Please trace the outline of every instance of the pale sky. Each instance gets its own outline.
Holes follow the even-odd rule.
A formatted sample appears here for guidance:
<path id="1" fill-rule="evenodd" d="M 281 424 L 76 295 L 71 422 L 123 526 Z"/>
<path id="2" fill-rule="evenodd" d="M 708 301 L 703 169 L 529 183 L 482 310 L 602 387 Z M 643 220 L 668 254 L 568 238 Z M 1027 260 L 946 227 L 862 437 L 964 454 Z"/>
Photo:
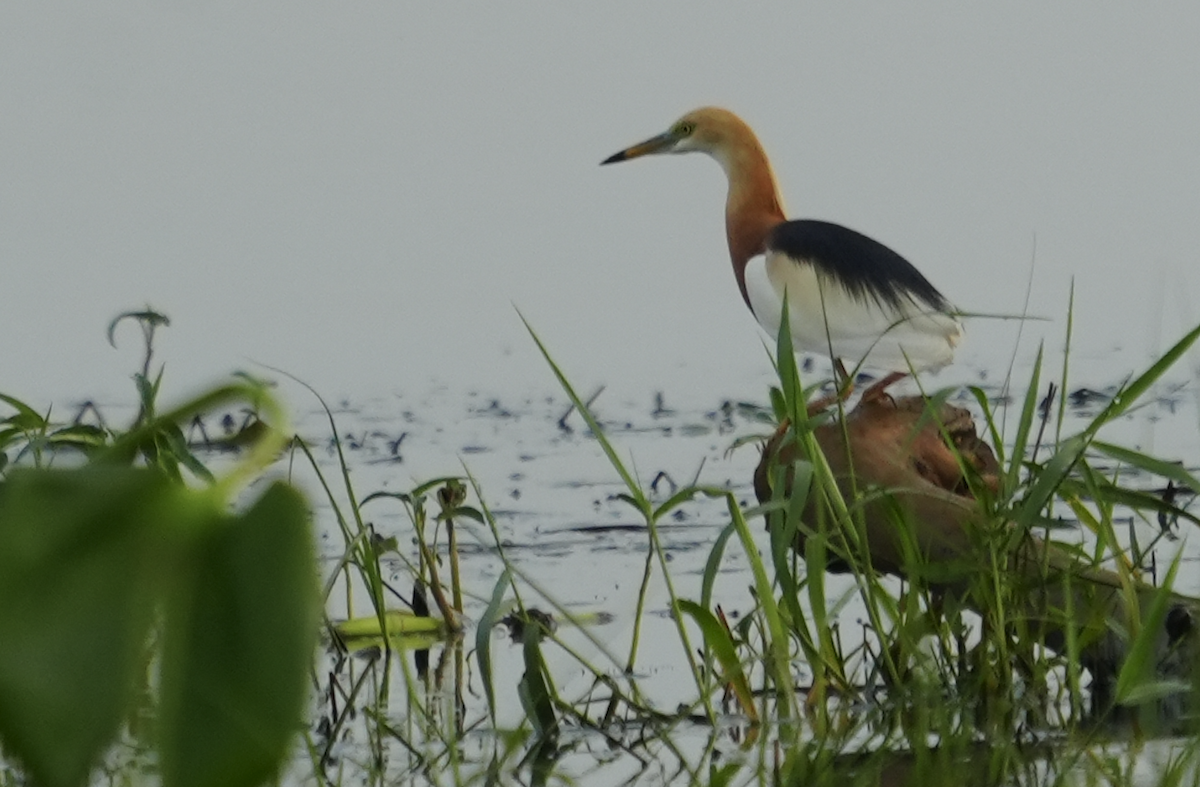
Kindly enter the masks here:
<path id="1" fill-rule="evenodd" d="M 1032 312 L 1059 319 L 1027 326 L 1021 354 L 1031 356 L 1038 337 L 1060 348 L 1069 280 L 1075 276 L 1079 357 L 1098 359 L 1119 346 L 1111 383 L 1200 317 L 1196 294 L 1200 222 L 1200 6 L 1190 3 L 705 3 L 472 4 L 390 2 L 158 3 L 114 0 L 84 3 L 5 2 L 0 12 L 0 390 L 42 404 L 93 396 L 128 399 L 138 336 L 127 326 L 115 351 L 104 340 L 107 322 L 120 311 L 154 305 L 174 320 L 160 342 L 170 391 L 183 391 L 260 362 L 286 369 L 334 398 L 423 389 L 433 381 L 485 390 L 555 390 L 513 307 L 520 308 L 582 388 L 600 382 L 630 397 L 664 388 L 681 396 L 766 395 L 762 335 L 737 294 L 723 235 L 724 179 L 718 166 L 699 156 L 653 159 L 600 168 L 601 158 L 660 131 L 695 105 L 718 104 L 737 111 L 758 131 L 774 163 L 791 215 L 838 221 L 894 247 L 966 311 L 1018 313 L 1034 260 Z M 1016 325 L 975 321 L 945 382 L 976 379 L 981 367 L 1002 377 Z"/>

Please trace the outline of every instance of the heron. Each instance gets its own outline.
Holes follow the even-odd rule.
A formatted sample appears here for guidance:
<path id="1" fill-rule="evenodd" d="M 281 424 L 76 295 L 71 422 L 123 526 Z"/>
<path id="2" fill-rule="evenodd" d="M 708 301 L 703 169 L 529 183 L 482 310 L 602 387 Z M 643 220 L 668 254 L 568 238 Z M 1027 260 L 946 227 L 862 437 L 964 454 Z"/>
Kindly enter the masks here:
<path id="1" fill-rule="evenodd" d="M 886 373 L 863 393 L 863 402 L 883 396 L 887 387 L 912 372 L 935 371 L 950 363 L 963 333 L 957 310 L 910 262 L 887 246 L 855 230 L 823 220 L 787 219 L 776 178 L 764 149 L 751 127 L 733 112 L 718 107 L 703 107 L 685 114 L 666 131 L 616 153 L 600 163 L 606 165 L 654 154 L 701 152 L 707 154 L 721 166 L 729 180 L 724 221 L 730 256 L 741 297 L 765 331 L 777 338 L 786 297 L 792 344 L 797 351 L 829 356 L 843 379 L 839 397 L 848 397 L 854 386 L 844 364 Z"/>

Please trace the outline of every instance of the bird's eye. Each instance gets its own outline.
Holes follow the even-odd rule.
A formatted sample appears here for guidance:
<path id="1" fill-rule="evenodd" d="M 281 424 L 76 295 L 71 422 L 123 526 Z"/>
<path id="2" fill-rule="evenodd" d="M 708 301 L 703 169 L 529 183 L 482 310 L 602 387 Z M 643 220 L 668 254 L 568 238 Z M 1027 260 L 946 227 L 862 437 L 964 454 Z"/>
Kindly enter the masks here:
<path id="1" fill-rule="evenodd" d="M 682 137 L 686 137 L 693 133 L 695 127 L 693 123 L 689 122 L 680 122 L 675 127 L 674 131 L 677 136 Z"/>

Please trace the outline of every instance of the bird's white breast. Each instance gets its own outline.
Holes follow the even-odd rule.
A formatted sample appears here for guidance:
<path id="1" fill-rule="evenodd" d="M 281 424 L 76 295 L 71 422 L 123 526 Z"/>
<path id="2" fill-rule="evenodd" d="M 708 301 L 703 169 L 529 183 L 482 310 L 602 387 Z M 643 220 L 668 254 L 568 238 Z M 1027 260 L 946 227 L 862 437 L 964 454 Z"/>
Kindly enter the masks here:
<path id="1" fill-rule="evenodd" d="M 744 273 L 750 306 L 761 326 L 774 338 L 778 335 L 784 292 L 788 299 L 790 328 L 796 350 L 842 359 L 852 365 L 887 371 L 935 370 L 949 363 L 962 332 L 961 325 L 953 316 L 923 306 L 910 299 L 903 299 L 898 307 L 868 296 L 856 298 L 831 276 L 823 274 L 811 263 L 795 260 L 779 251 L 753 257 L 747 264 Z"/>

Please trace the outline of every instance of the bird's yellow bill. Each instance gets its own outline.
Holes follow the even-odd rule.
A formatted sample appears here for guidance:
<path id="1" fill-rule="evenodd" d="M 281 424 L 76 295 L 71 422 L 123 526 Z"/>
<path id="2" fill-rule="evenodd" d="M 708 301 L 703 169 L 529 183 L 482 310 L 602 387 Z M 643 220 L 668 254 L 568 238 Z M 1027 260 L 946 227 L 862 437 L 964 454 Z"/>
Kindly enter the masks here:
<path id="1" fill-rule="evenodd" d="M 675 136 L 669 132 L 666 132 L 620 151 L 601 162 L 601 165 L 610 164 L 664 151 L 676 142 Z"/>

